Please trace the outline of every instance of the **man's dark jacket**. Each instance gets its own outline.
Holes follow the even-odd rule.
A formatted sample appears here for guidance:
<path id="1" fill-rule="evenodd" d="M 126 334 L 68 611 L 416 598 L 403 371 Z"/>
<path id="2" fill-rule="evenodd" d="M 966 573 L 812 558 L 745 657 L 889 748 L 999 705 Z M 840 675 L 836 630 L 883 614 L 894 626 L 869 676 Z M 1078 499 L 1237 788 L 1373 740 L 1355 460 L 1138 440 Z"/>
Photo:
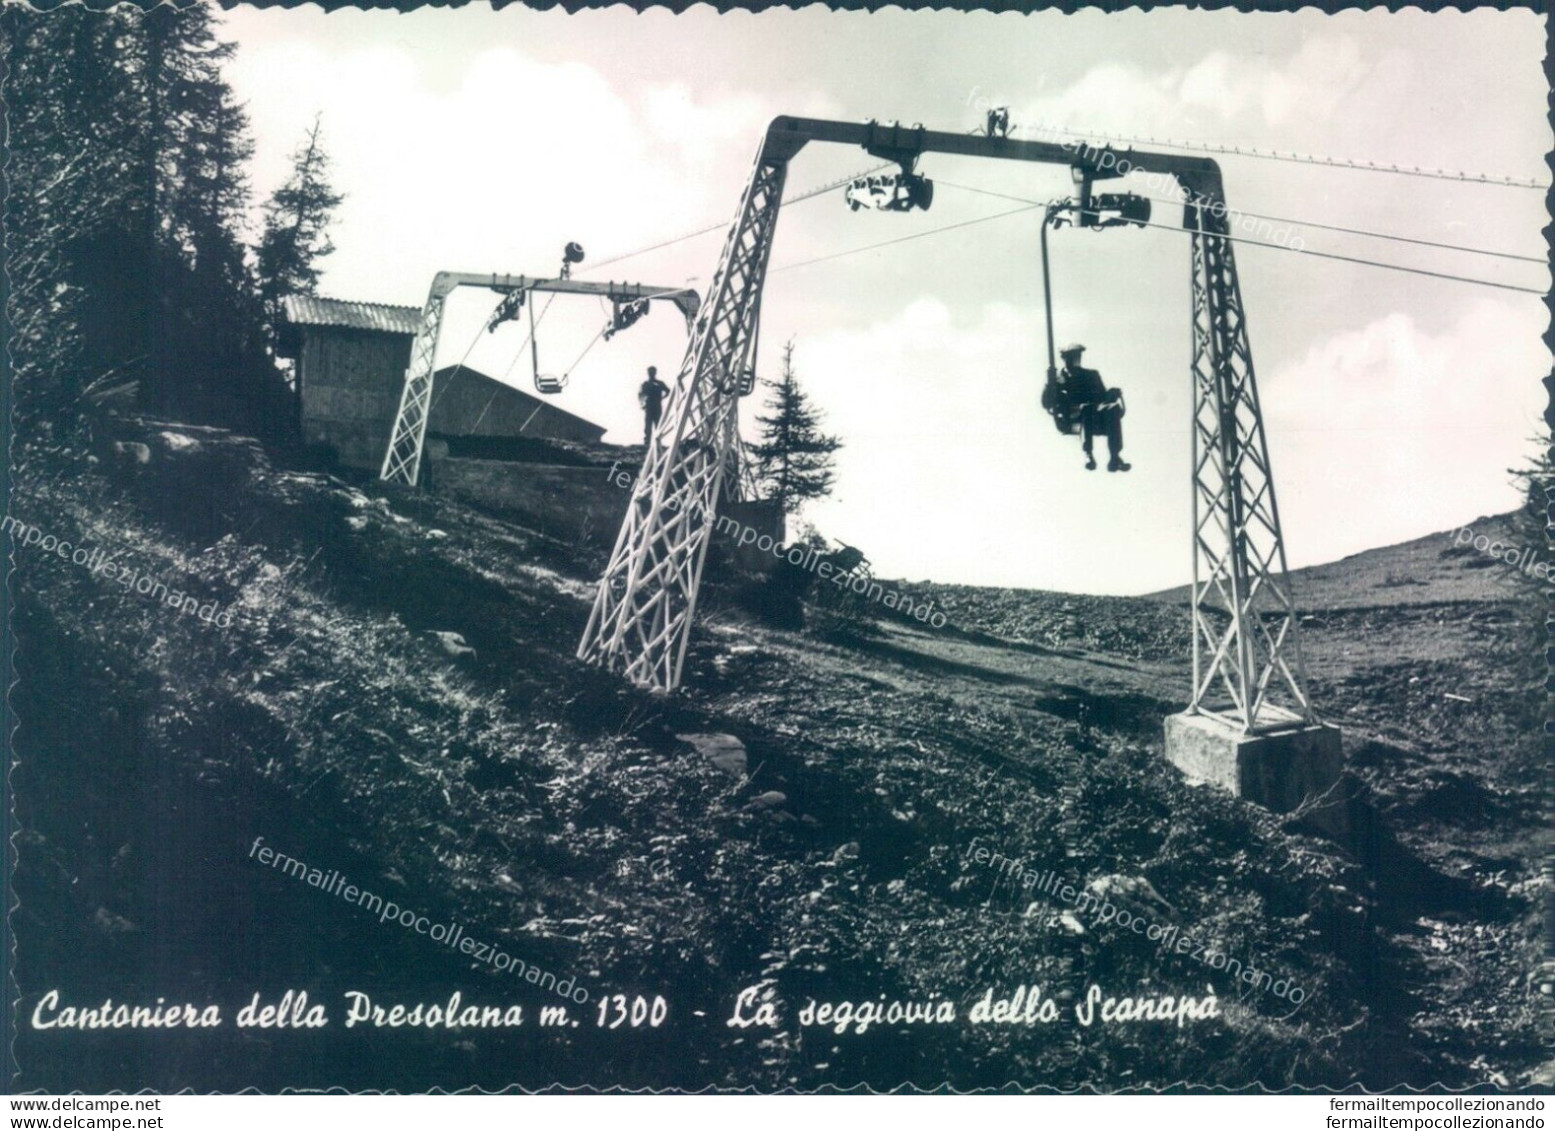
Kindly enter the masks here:
<path id="1" fill-rule="evenodd" d="M 656 378 L 651 378 L 643 382 L 639 389 L 639 402 L 645 409 L 658 410 L 663 399 L 669 394 L 670 390 L 663 382 Z"/>
<path id="2" fill-rule="evenodd" d="M 1107 401 L 1107 390 L 1098 371 L 1077 366 L 1072 368 L 1066 367 L 1060 371 L 1058 379 L 1060 391 L 1067 405 L 1072 409 L 1087 404 L 1099 404 Z"/>

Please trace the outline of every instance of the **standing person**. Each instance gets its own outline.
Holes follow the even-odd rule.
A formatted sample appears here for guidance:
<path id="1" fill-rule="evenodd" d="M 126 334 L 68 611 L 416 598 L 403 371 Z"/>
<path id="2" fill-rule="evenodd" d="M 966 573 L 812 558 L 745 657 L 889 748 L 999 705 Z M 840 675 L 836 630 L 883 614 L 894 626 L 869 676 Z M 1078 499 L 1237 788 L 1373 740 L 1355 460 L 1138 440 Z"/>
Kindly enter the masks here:
<path id="1" fill-rule="evenodd" d="M 647 370 L 647 378 L 639 388 L 638 398 L 645 415 L 644 434 L 645 453 L 651 442 L 653 432 L 661 417 L 663 400 L 669 393 L 669 387 L 658 380 L 656 367 L 650 366 Z"/>
<path id="2" fill-rule="evenodd" d="M 1097 371 L 1079 365 L 1085 346 L 1073 342 L 1060 351 L 1064 366 L 1058 378 L 1060 392 L 1072 413 L 1077 412 L 1083 429 L 1083 450 L 1086 456 L 1086 469 L 1093 470 L 1097 467 L 1093 453 L 1093 438 L 1099 432 L 1106 436 L 1109 452 L 1108 472 L 1129 471 L 1132 465 L 1123 461 L 1120 454 L 1123 446 L 1121 423 L 1123 408 L 1120 389 L 1107 389 Z"/>

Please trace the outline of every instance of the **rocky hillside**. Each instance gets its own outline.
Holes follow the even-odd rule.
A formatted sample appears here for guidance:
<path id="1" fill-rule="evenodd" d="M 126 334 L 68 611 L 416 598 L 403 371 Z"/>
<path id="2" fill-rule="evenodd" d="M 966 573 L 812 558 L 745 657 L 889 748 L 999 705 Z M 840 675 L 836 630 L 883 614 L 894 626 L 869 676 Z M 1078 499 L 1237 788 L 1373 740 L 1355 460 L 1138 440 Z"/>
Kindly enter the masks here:
<path id="1" fill-rule="evenodd" d="M 231 613 L 224 628 L 96 569 L 24 546 L 16 559 L 20 966 L 23 995 L 61 986 L 77 999 L 244 1001 L 291 987 L 332 1003 L 353 988 L 403 1002 L 465 995 L 552 1005 L 537 989 L 254 863 L 254 838 L 395 898 L 601 995 L 664 995 L 671 1023 L 628 1036 L 595 1028 L 591 1003 L 578 1030 L 255 1034 L 230 1027 L 153 1045 L 132 1034 L 20 1034 L 21 1088 L 434 1087 L 575 1084 L 633 1087 L 1049 1087 L 1526 1086 L 1540 1069 L 1535 739 L 1542 700 L 1529 646 L 1534 596 L 1512 584 L 1471 595 L 1443 582 L 1473 562 L 1430 550 L 1375 602 L 1328 602 L 1314 572 L 1306 646 L 1317 700 L 1344 726 L 1369 844 L 1350 854 L 1299 826 L 1185 782 L 1160 757 L 1160 718 L 1184 700 L 1185 614 L 1170 597 L 1130 600 L 916 585 L 948 618 L 944 630 L 888 618 L 873 632 L 778 631 L 743 613 L 734 577 L 714 584 L 679 695 L 648 696 L 574 660 L 600 556 L 443 500 L 273 467 L 252 441 L 148 421 L 96 457 L 62 454 L 20 472 L 15 514 L 48 535 L 104 550 L 138 572 Z M 976 843 L 1120 899 L 1306 991 L 1298 1007 L 1110 924 L 1063 914 L 973 856 Z M 1219 1019 L 1054 1029 L 964 1023 L 983 989 L 1039 985 L 1069 1012 L 1093 982 L 1119 995 L 1217 995 Z M 796 1023 L 807 1000 L 956 1002 L 957 1024 L 881 1024 L 860 1035 Z M 725 1023 L 745 988 L 770 991 L 780 1024 L 746 1029 Z M 1360 593 L 1370 572 L 1325 566 Z"/>

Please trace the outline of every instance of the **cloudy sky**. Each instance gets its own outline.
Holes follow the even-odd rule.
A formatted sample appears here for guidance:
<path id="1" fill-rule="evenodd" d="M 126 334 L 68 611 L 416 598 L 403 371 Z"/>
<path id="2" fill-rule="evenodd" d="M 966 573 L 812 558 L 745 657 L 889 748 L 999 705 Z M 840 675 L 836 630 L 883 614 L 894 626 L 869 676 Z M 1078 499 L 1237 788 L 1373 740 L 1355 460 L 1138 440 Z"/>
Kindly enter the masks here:
<path id="1" fill-rule="evenodd" d="M 707 288 L 723 240 L 721 231 L 591 271 L 590 264 L 730 220 L 766 122 L 780 113 L 973 129 L 988 104 L 1009 105 L 1014 123 L 1204 142 L 1546 180 L 1544 32 L 1533 12 L 1281 14 L 1170 11 L 1115 14 L 834 13 L 822 7 L 751 14 L 490 11 L 474 7 L 408 13 L 237 8 L 223 17 L 240 48 L 230 74 L 254 121 L 256 190 L 275 188 L 313 115 L 321 114 L 342 205 L 321 290 L 345 298 L 419 305 L 436 270 L 550 273 L 569 239 L 585 245 L 584 277 Z M 988 191 L 1041 201 L 1070 190 L 1064 168 L 926 157 L 921 168 L 939 185 L 930 212 L 852 214 L 836 192 L 784 209 L 763 306 L 762 372 L 775 374 L 782 341 L 792 338 L 802 383 L 844 443 L 835 495 L 808 513 L 825 534 L 863 547 L 881 576 L 1133 594 L 1184 582 L 1190 570 L 1188 237 L 1172 229 L 1059 232 L 1053 239 L 1056 336 L 1087 343 L 1087 362 L 1128 393 L 1128 476 L 1084 471 L 1077 439 L 1059 437 L 1038 404 L 1045 354 L 1036 210 L 810 265 L 809 260 L 1018 208 Z M 1545 311 L 1538 296 L 1239 244 L 1238 263 L 1291 565 L 1309 564 L 1457 526 L 1516 505 L 1507 469 L 1525 463 L 1543 405 Z M 1223 155 L 1228 202 L 1253 213 L 1541 257 L 1542 192 Z M 669 306 L 577 361 L 605 317 L 594 300 L 559 300 L 540 330 L 541 371 L 575 370 L 560 405 L 607 425 L 618 443 L 641 434 L 634 389 L 648 363 L 675 372 L 685 331 Z M 1545 266 L 1295 226 L 1288 230 L 1305 248 L 1545 290 Z M 526 387 L 532 378 L 520 327 L 480 332 L 495 295 L 470 290 L 455 301 L 439 355 Z M 789 191 L 803 190 L 876 164 L 861 152 L 812 145 L 791 164 Z M 1181 210 L 1158 204 L 1156 221 L 1175 227 Z M 1136 176 L 1125 187 L 1162 195 Z"/>

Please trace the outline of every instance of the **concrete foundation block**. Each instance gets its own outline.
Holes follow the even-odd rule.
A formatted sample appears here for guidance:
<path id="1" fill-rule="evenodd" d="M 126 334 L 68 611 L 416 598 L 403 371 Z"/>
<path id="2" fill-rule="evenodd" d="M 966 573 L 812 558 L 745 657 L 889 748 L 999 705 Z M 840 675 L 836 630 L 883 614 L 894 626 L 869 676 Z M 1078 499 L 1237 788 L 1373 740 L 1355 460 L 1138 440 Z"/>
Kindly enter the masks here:
<path id="1" fill-rule="evenodd" d="M 1288 813 L 1310 800 L 1327 795 L 1328 802 L 1312 817 L 1319 826 L 1340 838 L 1348 833 L 1347 801 L 1339 784 L 1344 766 L 1340 729 L 1327 725 L 1300 725 L 1274 733 L 1247 735 L 1215 717 L 1181 712 L 1165 719 L 1166 758 L 1192 779 L 1208 782 L 1275 812 Z"/>

